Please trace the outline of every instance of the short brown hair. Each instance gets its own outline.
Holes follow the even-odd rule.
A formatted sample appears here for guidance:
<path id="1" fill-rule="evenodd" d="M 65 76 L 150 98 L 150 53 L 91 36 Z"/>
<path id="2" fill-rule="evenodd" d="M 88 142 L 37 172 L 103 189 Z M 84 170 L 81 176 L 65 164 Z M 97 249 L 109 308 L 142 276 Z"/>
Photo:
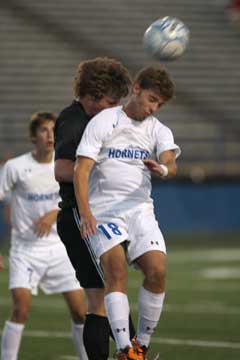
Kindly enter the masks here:
<path id="1" fill-rule="evenodd" d="M 45 122 L 48 121 L 52 121 L 55 125 L 56 119 L 57 117 L 55 113 L 49 112 L 37 112 L 32 114 L 29 125 L 29 131 L 30 137 L 32 137 L 36 136 L 37 131 L 40 126 Z"/>
<path id="2" fill-rule="evenodd" d="M 89 94 L 93 99 L 98 101 L 104 96 L 108 96 L 114 98 L 119 99 L 128 95 L 131 84 L 131 78 L 129 73 L 127 69 L 123 66 L 121 62 L 115 59 L 106 57 L 97 57 L 97 58 L 81 62 L 78 66 L 75 78 L 74 87 L 74 93 L 77 98 L 81 98 Z"/>
<path id="3" fill-rule="evenodd" d="M 174 96 L 175 90 L 175 86 L 169 74 L 165 68 L 159 64 L 155 64 L 157 65 L 152 65 L 144 68 L 137 74 L 135 78 L 134 83 L 138 83 L 141 89 L 151 89 L 158 92 L 160 96 L 162 96 L 166 102 L 167 101 L 169 100 Z"/>

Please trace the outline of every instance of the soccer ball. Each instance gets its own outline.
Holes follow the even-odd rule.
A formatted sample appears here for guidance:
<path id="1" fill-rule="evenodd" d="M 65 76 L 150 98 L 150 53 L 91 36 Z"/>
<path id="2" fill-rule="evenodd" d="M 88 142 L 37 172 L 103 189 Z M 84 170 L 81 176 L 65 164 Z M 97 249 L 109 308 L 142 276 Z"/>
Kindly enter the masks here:
<path id="1" fill-rule="evenodd" d="M 144 47 L 147 53 L 152 57 L 158 60 L 174 60 L 180 57 L 184 52 L 187 46 L 189 39 L 189 30 L 183 22 L 176 18 L 168 17 L 169 16 L 159 19 L 152 23 L 144 33 L 143 42 Z"/>

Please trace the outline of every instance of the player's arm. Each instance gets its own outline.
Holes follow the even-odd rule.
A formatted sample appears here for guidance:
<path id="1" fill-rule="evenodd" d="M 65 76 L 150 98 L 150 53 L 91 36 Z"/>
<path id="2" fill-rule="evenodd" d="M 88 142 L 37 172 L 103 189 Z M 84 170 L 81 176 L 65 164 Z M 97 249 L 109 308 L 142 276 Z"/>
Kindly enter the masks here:
<path id="1" fill-rule="evenodd" d="M 58 159 L 55 161 L 55 165 L 54 169 L 55 173 L 55 177 L 56 181 L 61 182 L 71 182 L 73 181 L 74 167 L 75 162 L 69 159 Z"/>
<path id="2" fill-rule="evenodd" d="M 63 182 L 72 183 L 73 179 L 74 168 L 75 160 L 75 151 L 82 134 L 81 128 L 76 127 L 76 122 L 72 123 L 68 118 L 67 116 L 61 115 L 58 119 L 54 130 L 55 144 L 55 164 L 54 168 L 55 178 L 57 182 Z"/>
<path id="3" fill-rule="evenodd" d="M 53 209 L 34 221 L 34 230 L 35 234 L 39 237 L 48 236 L 51 230 L 53 225 L 56 221 L 59 210 L 57 209 Z"/>
<path id="4" fill-rule="evenodd" d="M 162 152 L 159 157 L 159 162 L 149 159 L 144 160 L 144 164 L 154 173 L 158 175 L 163 178 L 166 177 L 170 178 L 175 176 L 177 171 L 176 158 L 175 152 L 171 150 L 167 150 L 167 151 Z"/>
<path id="5" fill-rule="evenodd" d="M 83 239 L 89 235 L 93 235 L 96 230 L 96 220 L 93 215 L 89 206 L 89 199 L 88 195 L 89 185 L 89 177 L 92 169 L 95 163 L 93 159 L 81 156 L 78 156 L 75 164 L 73 180 L 76 198 L 80 215 L 81 221 L 81 232 Z"/>

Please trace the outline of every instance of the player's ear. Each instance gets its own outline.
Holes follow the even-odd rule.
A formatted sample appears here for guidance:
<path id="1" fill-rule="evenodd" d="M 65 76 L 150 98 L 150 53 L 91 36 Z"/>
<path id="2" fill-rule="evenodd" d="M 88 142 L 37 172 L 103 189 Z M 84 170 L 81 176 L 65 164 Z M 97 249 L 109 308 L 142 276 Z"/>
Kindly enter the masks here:
<path id="1" fill-rule="evenodd" d="M 132 88 L 132 91 L 134 95 L 139 95 L 140 91 L 140 87 L 138 83 L 135 83 Z"/>

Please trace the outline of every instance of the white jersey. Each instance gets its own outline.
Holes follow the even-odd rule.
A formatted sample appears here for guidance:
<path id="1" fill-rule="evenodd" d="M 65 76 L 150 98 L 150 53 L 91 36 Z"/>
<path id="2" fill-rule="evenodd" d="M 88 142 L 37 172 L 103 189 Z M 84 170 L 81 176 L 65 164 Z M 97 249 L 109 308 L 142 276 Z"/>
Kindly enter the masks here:
<path id="1" fill-rule="evenodd" d="M 90 176 L 89 187 L 89 198 L 90 206 L 95 216 L 97 216 L 107 211 L 109 213 L 121 210 L 127 210 L 142 203 L 152 203 L 151 194 L 151 174 L 148 168 L 144 165 L 143 160 L 148 158 L 155 159 L 159 159 L 159 155 L 163 152 L 169 150 L 175 151 L 176 157 L 180 154 L 180 148 L 175 144 L 171 130 L 160 122 L 157 118 L 150 116 L 143 121 L 136 121 L 129 118 L 123 110 L 121 105 L 113 108 L 107 109 L 98 114 L 88 123 L 81 141 L 77 149 L 76 155 L 90 158 L 96 161 Z"/>
<path id="2" fill-rule="evenodd" d="M 30 152 L 9 160 L 8 160 L 1 170 L 0 177 L 0 200 L 11 191 L 11 212 L 12 234 L 12 247 L 18 246 L 20 242 L 28 245 L 45 246 L 54 245 L 57 243 L 61 243 L 57 234 L 56 224 L 54 224 L 49 235 L 38 238 L 34 231 L 34 221 L 38 219 L 51 210 L 58 209 L 59 193 L 59 186 L 54 177 L 54 159 L 49 163 L 40 163 L 35 160 Z"/>

